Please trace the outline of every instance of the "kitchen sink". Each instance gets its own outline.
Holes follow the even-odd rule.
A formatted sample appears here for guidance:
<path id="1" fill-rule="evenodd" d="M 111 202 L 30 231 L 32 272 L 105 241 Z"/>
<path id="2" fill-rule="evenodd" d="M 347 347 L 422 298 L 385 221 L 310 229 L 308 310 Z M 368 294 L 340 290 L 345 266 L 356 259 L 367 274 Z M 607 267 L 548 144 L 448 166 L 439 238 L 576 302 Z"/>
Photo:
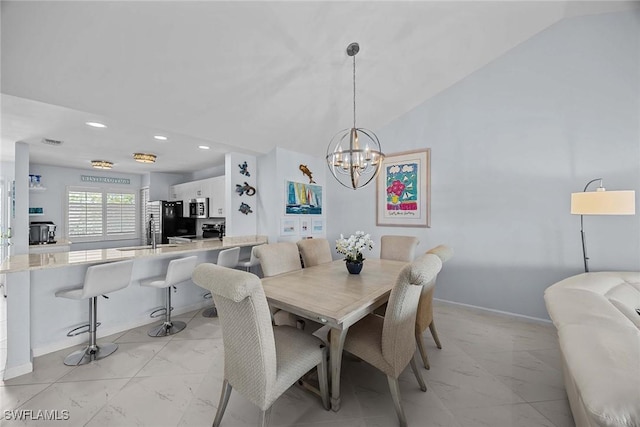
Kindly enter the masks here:
<path id="1" fill-rule="evenodd" d="M 120 248 L 116 248 L 117 250 L 124 251 L 129 251 L 146 249 L 150 249 L 153 247 L 150 245 L 144 245 L 142 246 L 126 247 Z M 160 244 L 156 245 L 156 248 L 177 247 L 179 245 L 175 244 Z"/>

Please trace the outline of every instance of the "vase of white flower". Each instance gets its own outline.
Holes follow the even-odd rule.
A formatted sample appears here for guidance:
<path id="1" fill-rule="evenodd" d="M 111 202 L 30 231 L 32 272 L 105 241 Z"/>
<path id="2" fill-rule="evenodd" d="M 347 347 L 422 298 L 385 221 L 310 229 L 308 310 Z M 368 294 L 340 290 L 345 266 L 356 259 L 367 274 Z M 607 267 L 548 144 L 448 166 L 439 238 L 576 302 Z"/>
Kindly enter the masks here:
<path id="1" fill-rule="evenodd" d="M 372 249 L 373 245 L 370 235 L 360 231 L 355 231 L 357 232 L 346 239 L 341 233 L 340 238 L 336 242 L 336 248 L 337 252 L 346 255 L 344 259 L 349 273 L 354 274 L 359 274 L 362 269 L 364 258 L 362 252 L 365 248 Z"/>

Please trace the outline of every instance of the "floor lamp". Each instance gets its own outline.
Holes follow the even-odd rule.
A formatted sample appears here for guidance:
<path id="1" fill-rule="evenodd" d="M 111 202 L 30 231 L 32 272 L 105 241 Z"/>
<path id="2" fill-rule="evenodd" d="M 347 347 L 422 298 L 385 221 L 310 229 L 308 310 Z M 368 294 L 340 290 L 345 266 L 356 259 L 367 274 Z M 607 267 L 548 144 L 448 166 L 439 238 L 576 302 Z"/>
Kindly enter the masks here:
<path id="1" fill-rule="evenodd" d="M 584 188 L 583 192 L 571 194 L 571 214 L 580 214 L 580 228 L 585 272 L 589 272 L 587 250 L 586 252 L 585 234 L 583 224 L 583 215 L 635 215 L 635 191 L 606 191 L 602 184 L 602 178 L 597 178 L 588 182 Z M 600 184 L 596 191 L 587 191 L 588 187 L 596 181 L 600 181 Z"/>

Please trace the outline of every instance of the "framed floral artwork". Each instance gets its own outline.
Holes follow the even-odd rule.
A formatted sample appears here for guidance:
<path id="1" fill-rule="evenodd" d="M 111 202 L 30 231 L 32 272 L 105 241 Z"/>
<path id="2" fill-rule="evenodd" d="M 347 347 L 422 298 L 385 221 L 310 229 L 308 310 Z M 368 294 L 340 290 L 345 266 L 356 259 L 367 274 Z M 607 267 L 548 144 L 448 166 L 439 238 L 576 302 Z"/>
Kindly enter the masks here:
<path id="1" fill-rule="evenodd" d="M 430 227 L 430 149 L 419 150 L 387 155 L 383 161 L 377 179 L 377 226 Z"/>

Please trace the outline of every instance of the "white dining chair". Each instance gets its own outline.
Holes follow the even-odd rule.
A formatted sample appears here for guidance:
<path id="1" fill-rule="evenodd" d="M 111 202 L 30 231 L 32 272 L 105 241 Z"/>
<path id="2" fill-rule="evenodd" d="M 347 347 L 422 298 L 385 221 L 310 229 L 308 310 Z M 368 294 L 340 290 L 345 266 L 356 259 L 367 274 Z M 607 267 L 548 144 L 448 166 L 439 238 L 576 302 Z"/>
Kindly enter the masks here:
<path id="1" fill-rule="evenodd" d="M 437 275 L 432 281 L 424 286 L 421 293 L 416 319 L 415 330 L 415 338 L 418 350 L 421 356 L 425 369 L 431 369 L 423 339 L 423 333 L 428 327 L 438 349 L 443 348 L 436 330 L 433 315 L 433 296 L 436 284 Z M 440 245 L 427 251 L 428 254 L 433 254 L 439 257 L 443 264 L 453 256 L 453 250 L 449 247 L 445 245 Z"/>
<path id="2" fill-rule="evenodd" d="M 344 343 L 344 350 L 365 361 L 386 374 L 393 401 L 399 421 L 401 427 L 407 427 L 407 421 L 401 402 L 398 378 L 409 363 L 422 391 L 426 391 L 426 386 L 420 372 L 417 368 L 414 357 L 416 346 L 414 338 L 415 322 L 420 295 L 423 286 L 434 280 L 443 265 L 439 258 L 432 254 L 424 254 L 413 262 L 405 266 L 398 275 L 394 286 L 390 294 L 385 317 L 374 314 L 370 314 L 350 327 Z"/>
<path id="3" fill-rule="evenodd" d="M 333 261 L 330 246 L 327 239 L 319 238 L 312 238 L 308 239 L 303 239 L 296 242 L 302 261 L 304 267 L 310 267 L 321 264 L 328 263 Z"/>
<path id="4" fill-rule="evenodd" d="M 412 262 L 415 256 L 415 249 L 419 243 L 419 239 L 413 236 L 387 235 L 381 236 L 380 258 L 382 259 Z"/>
<path id="5" fill-rule="evenodd" d="M 213 425 L 219 427 L 233 388 L 261 409 L 260 426 L 267 426 L 272 404 L 291 386 L 310 370 L 316 368 L 318 373 L 320 394 L 324 408 L 329 409 L 327 366 L 327 349 L 320 339 L 290 326 L 272 326 L 268 305 L 260 279 L 252 273 L 222 268 L 214 264 L 205 263 L 198 266 L 193 275 L 193 281 L 198 285 L 211 291 L 219 316 L 224 347 L 224 377 L 221 395 Z"/>

